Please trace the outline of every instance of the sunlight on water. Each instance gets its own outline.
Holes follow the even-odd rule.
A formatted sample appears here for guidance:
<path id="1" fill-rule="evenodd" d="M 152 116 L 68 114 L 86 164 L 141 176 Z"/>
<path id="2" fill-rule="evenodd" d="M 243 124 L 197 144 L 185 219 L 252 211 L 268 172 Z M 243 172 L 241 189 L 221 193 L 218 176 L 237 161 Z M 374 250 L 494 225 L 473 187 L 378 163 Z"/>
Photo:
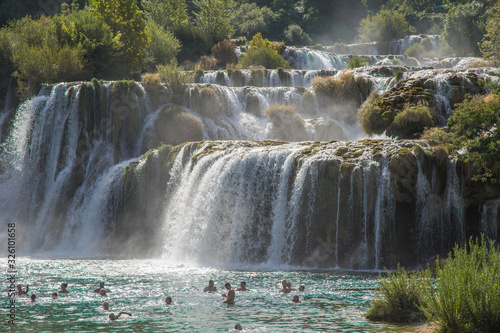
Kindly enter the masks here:
<path id="1" fill-rule="evenodd" d="M 154 260 L 108 260 L 18 259 L 17 283 L 30 284 L 30 292 L 37 295 L 37 303 L 31 303 L 28 296 L 16 297 L 16 320 L 15 331 L 50 332 L 77 331 L 136 332 L 140 331 L 155 332 L 233 332 L 236 323 L 240 323 L 247 332 L 404 332 L 411 331 L 411 327 L 405 327 L 369 322 L 361 315 L 366 311 L 378 285 L 378 276 L 374 273 L 365 273 L 330 271 L 225 271 L 208 268 L 169 266 L 162 261 Z M 225 282 L 230 282 L 235 290 L 241 281 L 246 281 L 249 292 L 237 292 L 235 305 L 223 304 L 221 294 Z M 284 295 L 278 291 L 282 279 L 290 281 L 295 289 L 304 284 L 306 291 Z M 55 301 L 50 298 L 63 281 L 68 282 L 69 294 L 61 295 Z M 102 280 L 110 291 L 107 297 L 92 293 Z M 209 279 L 214 279 L 218 292 L 209 294 L 202 292 Z M 116 314 L 121 311 L 130 312 L 132 317 L 124 316 L 113 322 L 108 320 L 109 312 Z M 164 302 L 165 296 L 171 296 L 174 304 L 167 306 Z M 297 304 L 291 302 L 293 295 L 299 295 L 302 302 Z M 110 311 L 103 310 L 102 305 L 105 300 L 110 303 Z M 2 269 L 6 272 L 6 260 L 2 260 Z M 2 308 L 4 325 L 7 310 Z"/>

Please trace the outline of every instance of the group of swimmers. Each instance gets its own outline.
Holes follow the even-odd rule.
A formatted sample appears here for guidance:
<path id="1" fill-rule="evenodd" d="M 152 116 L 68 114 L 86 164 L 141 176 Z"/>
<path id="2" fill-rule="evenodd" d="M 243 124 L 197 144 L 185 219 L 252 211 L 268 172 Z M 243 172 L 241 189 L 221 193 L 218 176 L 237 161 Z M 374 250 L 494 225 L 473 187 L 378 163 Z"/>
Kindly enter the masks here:
<path id="1" fill-rule="evenodd" d="M 225 286 L 227 293 L 223 293 L 222 296 L 226 300 L 222 303 L 233 304 L 235 300 L 235 292 L 232 288 L 230 283 L 226 283 Z M 282 288 L 278 291 L 286 294 L 297 290 L 292 287 L 290 282 L 283 280 L 282 283 Z M 69 283 L 63 282 L 60 287 L 61 289 L 57 292 L 52 292 L 52 299 L 57 299 L 58 294 L 68 294 L 69 292 L 67 289 Z M 111 291 L 104 288 L 104 282 L 100 282 L 99 287 L 92 291 L 102 296 L 107 296 L 107 292 Z M 29 284 L 26 285 L 26 289 L 23 289 L 21 284 L 17 284 L 17 296 L 27 295 L 29 290 Z M 109 318 L 112 322 L 116 320 L 122 315 L 132 316 L 132 313 L 123 312 L 119 312 L 116 316 L 113 312 L 109 314 Z M 216 292 L 217 290 L 213 280 L 209 280 L 208 286 L 204 288 L 204 292 Z M 249 291 L 246 287 L 246 282 L 241 282 L 239 287 L 236 291 L 242 292 Z M 165 299 L 166 305 L 172 305 L 172 299 L 168 295 Z M 299 296 L 295 295 L 291 301 L 295 303 L 300 303 Z M 107 311 L 109 310 L 109 304 L 106 300 L 103 304 L 103 309 Z M 31 302 L 36 302 L 36 295 L 31 293 Z M 239 324 L 236 324 L 235 330 L 241 331 L 243 327 Z M 304 286 L 300 286 L 298 290 L 300 292 L 304 292 L 305 288 Z"/>

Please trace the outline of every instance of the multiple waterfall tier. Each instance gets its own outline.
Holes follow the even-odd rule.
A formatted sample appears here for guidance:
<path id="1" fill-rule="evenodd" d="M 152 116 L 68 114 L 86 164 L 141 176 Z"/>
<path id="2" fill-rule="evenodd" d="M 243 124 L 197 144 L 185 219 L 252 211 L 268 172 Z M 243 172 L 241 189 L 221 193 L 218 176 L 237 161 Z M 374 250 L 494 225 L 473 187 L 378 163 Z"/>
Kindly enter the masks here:
<path id="1" fill-rule="evenodd" d="M 465 195 L 472 186 L 463 176 L 463 166 L 450 159 L 443 150 L 430 147 L 427 142 L 390 139 L 364 139 L 356 119 L 357 108 L 372 90 L 388 91 L 396 85 L 395 71 L 401 71 L 404 80 L 421 80 L 433 93 L 444 121 L 451 111 L 451 101 L 472 84 L 470 79 L 496 80 L 490 69 L 462 69 L 458 59 L 456 68 L 438 69 L 380 65 L 392 57 L 371 55 L 371 65 L 351 72 L 365 83 L 354 103 L 333 107 L 319 98 L 310 84 L 314 77 L 342 75 L 348 57 L 317 50 L 289 48 L 285 53 L 296 70 L 206 71 L 198 78 L 199 84 L 190 85 L 178 105 L 169 100 L 167 87 L 129 82 L 86 82 L 64 83 L 43 87 L 37 96 L 12 109 L 8 102 L 0 115 L 0 219 L 6 223 L 16 223 L 19 251 L 26 255 L 77 257 L 138 257 L 161 256 L 170 261 L 211 266 L 273 269 L 283 267 L 370 269 L 418 264 L 437 254 L 446 254 L 454 244 L 482 232 L 494 239 L 499 239 L 499 195 L 488 200 L 471 200 Z M 294 107 L 294 113 L 272 114 L 265 110 L 274 105 L 286 105 Z M 1 245 L 7 241 L 5 233 L 0 238 Z"/>

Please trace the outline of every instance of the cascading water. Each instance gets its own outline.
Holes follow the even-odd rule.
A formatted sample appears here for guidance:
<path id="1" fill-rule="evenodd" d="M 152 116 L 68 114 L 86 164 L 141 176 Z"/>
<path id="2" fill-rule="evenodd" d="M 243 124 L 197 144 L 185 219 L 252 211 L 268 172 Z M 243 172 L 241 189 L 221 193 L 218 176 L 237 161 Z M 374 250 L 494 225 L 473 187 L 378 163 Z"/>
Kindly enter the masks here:
<path id="1" fill-rule="evenodd" d="M 242 84 L 236 84 L 232 75 L 206 71 L 199 81 L 212 83 L 189 86 L 184 103 L 176 108 L 166 99 L 134 82 L 66 83 L 44 87 L 38 96 L 26 101 L 12 114 L 4 110 L 0 115 L 3 130 L 0 154 L 0 220 L 19 224 L 19 247 L 26 253 L 81 257 L 110 255 L 137 256 L 161 255 L 167 260 L 223 267 L 262 267 L 271 269 L 289 266 L 354 269 L 378 269 L 418 263 L 437 253 L 445 253 L 455 241 L 465 242 L 467 232 L 461 179 L 455 161 L 439 167 L 430 147 L 425 142 L 386 140 L 332 141 L 359 138 L 357 125 L 327 112 L 310 86 L 313 77 L 337 74 L 349 56 L 332 56 L 325 52 L 289 49 L 290 55 L 305 66 L 326 67 L 321 70 L 266 71 L 258 81 L 250 71 L 243 71 Z M 468 85 L 472 78 L 467 71 L 417 71 L 402 66 L 405 80 L 429 77 L 423 84 L 450 100 L 453 91 L 442 88 L 455 79 L 453 88 Z M 197 139 L 178 141 L 219 140 L 251 140 L 195 142 L 172 148 L 162 130 L 174 121 L 176 116 L 190 121 L 186 131 L 199 129 Z M 383 92 L 395 86 L 394 72 L 398 67 L 375 66 L 357 69 L 353 75 L 372 81 L 372 88 Z M 288 128 L 291 137 L 283 139 L 278 130 L 281 124 L 263 111 L 274 104 L 294 106 L 301 135 Z M 491 237 L 498 233 L 498 207 L 491 204 L 482 206 L 481 229 Z M 477 79 L 495 79 L 488 71 L 476 70 Z M 374 63 L 387 57 L 372 56 L 369 62 Z M 264 141 L 269 139 L 296 140 L 301 142 Z M 5 243 L 5 235 L 0 235 L 0 243 Z"/>

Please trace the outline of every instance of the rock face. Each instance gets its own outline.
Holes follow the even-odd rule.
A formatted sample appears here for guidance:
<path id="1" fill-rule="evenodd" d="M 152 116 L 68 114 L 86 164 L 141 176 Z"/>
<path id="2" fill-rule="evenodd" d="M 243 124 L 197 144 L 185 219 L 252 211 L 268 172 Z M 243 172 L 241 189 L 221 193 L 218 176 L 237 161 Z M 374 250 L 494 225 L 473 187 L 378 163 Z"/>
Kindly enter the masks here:
<path id="1" fill-rule="evenodd" d="M 463 101 L 467 95 L 475 95 L 488 93 L 483 80 L 479 80 L 477 74 L 467 72 L 447 71 L 441 71 L 439 75 L 413 77 L 410 73 L 407 78 L 400 81 L 392 88 L 380 95 L 373 96 L 361 107 L 359 112 L 363 128 L 368 134 L 381 134 L 385 132 L 389 135 L 393 135 L 401 137 L 395 129 L 397 128 L 395 120 L 408 106 L 417 106 L 422 105 L 429 108 L 434 124 L 438 126 L 444 126 L 455 104 Z M 429 124 L 429 119 L 424 121 Z"/>

